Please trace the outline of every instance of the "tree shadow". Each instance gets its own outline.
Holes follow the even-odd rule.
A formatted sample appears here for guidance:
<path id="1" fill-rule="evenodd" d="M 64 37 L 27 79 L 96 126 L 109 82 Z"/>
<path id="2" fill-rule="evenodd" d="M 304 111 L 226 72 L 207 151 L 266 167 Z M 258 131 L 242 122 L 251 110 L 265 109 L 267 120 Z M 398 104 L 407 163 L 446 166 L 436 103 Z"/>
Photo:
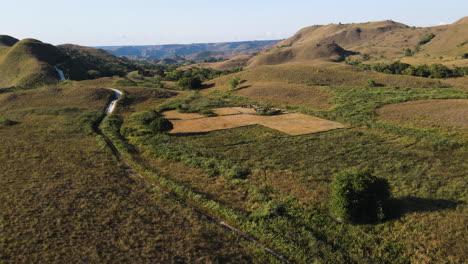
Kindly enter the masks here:
<path id="1" fill-rule="evenodd" d="M 236 91 L 244 89 L 251 87 L 251 85 L 246 85 L 244 86 L 238 87 L 234 89 L 231 89 L 231 91 Z"/>
<path id="2" fill-rule="evenodd" d="M 215 86 L 215 84 L 213 83 L 209 83 L 211 84 L 202 84 L 200 90 L 211 88 Z"/>
<path id="3" fill-rule="evenodd" d="M 398 218 L 402 217 L 407 214 L 417 212 L 430 212 L 446 210 L 455 208 L 463 202 L 459 201 L 453 201 L 442 199 L 436 199 L 422 198 L 416 197 L 409 196 L 405 197 L 392 199 L 389 202 L 389 211 L 387 215 L 389 220 Z"/>

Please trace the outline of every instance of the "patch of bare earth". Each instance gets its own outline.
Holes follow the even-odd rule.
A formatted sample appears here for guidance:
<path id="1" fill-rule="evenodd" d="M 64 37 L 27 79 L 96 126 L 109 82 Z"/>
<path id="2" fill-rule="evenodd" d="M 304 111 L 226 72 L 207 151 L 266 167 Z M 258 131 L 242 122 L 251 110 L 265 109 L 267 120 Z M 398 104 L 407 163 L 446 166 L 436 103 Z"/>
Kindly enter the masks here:
<path id="1" fill-rule="evenodd" d="M 468 130 L 468 100 L 464 99 L 447 99 L 443 100 L 424 100 L 388 105 L 381 108 L 377 111 L 380 120 L 393 123 L 428 128 L 444 128 L 442 127 L 464 130 Z"/>
<path id="2" fill-rule="evenodd" d="M 188 113 L 179 113 L 175 111 L 169 111 L 164 113 L 165 117 L 173 122 L 174 128 L 170 133 L 172 134 L 208 132 L 217 130 L 228 129 L 245 126 L 254 125 L 260 125 L 274 129 L 292 135 L 300 135 L 332 130 L 332 129 L 345 128 L 343 124 L 323 119 L 307 115 L 295 113 L 285 113 L 280 115 L 270 116 L 262 116 L 254 114 L 255 110 L 246 108 L 236 107 L 230 108 L 221 108 L 213 110 L 220 116 L 212 117 L 204 117 L 198 114 Z"/>

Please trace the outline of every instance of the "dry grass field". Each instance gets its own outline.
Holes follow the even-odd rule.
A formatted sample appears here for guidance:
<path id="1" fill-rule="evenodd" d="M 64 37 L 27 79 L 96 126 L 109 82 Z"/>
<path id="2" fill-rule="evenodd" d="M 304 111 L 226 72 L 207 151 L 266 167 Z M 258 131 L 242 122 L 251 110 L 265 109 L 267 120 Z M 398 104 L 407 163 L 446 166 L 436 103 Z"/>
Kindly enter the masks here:
<path id="1" fill-rule="evenodd" d="M 255 110 L 238 107 L 222 108 L 213 110 L 220 116 L 212 117 L 205 117 L 199 114 L 193 113 L 179 113 L 176 111 L 169 111 L 164 113 L 165 117 L 169 119 L 174 124 L 174 129 L 169 132 L 172 134 L 181 134 L 206 132 L 252 125 L 261 125 L 267 127 L 292 135 L 301 135 L 332 130 L 332 129 L 345 128 L 346 126 L 339 123 L 307 115 L 295 113 L 288 113 L 272 116 L 262 116 L 254 114 Z"/>
<path id="2" fill-rule="evenodd" d="M 464 99 L 453 99 L 451 100 L 424 100 L 395 104 L 387 105 L 381 108 L 377 112 L 379 120 L 399 124 L 427 128 L 436 128 L 444 130 L 461 130 L 468 131 L 468 100 Z"/>
<path id="3" fill-rule="evenodd" d="M 275 262 L 265 252 L 239 236 L 216 225 L 207 218 L 166 196 L 137 178 L 131 176 L 117 161 L 100 137 L 95 133 L 93 126 L 106 106 L 112 92 L 102 88 L 87 88 L 78 83 L 79 87 L 50 87 L 0 94 L 0 116 L 15 122 L 11 125 L 0 127 L 0 225 L 0 263 L 160 263 L 260 263 Z M 132 105 L 144 107 L 148 101 L 137 99 L 145 96 L 150 101 L 164 98 L 164 90 L 159 97 L 153 89 L 129 91 Z M 128 111 L 135 111 L 135 108 L 124 108 Z"/>

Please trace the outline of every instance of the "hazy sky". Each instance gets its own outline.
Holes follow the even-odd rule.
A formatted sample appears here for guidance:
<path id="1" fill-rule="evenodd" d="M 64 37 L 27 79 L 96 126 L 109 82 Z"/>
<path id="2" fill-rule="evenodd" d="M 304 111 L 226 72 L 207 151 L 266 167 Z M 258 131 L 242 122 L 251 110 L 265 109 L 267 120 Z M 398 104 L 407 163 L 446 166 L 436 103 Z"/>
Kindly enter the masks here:
<path id="1" fill-rule="evenodd" d="M 464 16 L 468 16 L 468 0 L 344 0 L 340 1 L 326 0 L 233 0 L 229 1 L 217 0 L 134 0 L 130 1 L 116 0 L 0 0 L 0 34 L 5 34 L 20 38 L 34 38 L 54 44 L 70 43 L 90 46 L 105 45 L 139 45 L 183 43 L 214 42 L 277 39 L 289 37 L 302 27 L 318 24 L 364 22 L 390 19 L 413 26 L 428 26 L 452 23 Z"/>

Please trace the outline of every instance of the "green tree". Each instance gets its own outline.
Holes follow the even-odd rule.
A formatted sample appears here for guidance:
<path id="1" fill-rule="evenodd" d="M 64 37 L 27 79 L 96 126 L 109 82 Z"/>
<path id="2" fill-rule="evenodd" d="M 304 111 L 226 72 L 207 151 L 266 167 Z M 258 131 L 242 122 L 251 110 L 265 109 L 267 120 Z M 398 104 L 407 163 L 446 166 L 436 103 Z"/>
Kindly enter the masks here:
<path id="1" fill-rule="evenodd" d="M 390 188 L 388 183 L 385 179 L 381 179 L 374 176 L 372 170 L 367 169 L 363 170 L 354 170 L 344 171 L 336 174 L 331 186 L 332 191 L 331 198 L 331 212 L 339 219 L 346 222 L 371 222 L 380 221 L 385 218 L 385 208 L 390 197 Z"/>
<path id="2" fill-rule="evenodd" d="M 369 87 L 376 87 L 377 85 L 376 81 L 372 80 L 373 79 L 369 79 L 367 80 L 368 86 Z"/>
<path id="3" fill-rule="evenodd" d="M 236 86 L 238 86 L 240 82 L 240 78 L 237 76 L 233 78 L 229 81 L 231 89 L 234 89 L 238 87 Z"/>
<path id="4" fill-rule="evenodd" d="M 179 79 L 178 84 L 179 87 L 184 89 L 195 90 L 200 89 L 202 85 L 202 84 L 201 80 L 197 77 L 193 77 L 189 78 L 183 78 Z"/>
<path id="5" fill-rule="evenodd" d="M 403 50 L 404 57 L 405 56 L 412 56 L 413 55 L 413 51 L 411 49 L 407 48 Z"/>
<path id="6" fill-rule="evenodd" d="M 173 124 L 167 119 L 162 117 L 158 117 L 149 123 L 149 127 L 153 133 L 164 133 L 169 131 L 173 129 Z"/>

